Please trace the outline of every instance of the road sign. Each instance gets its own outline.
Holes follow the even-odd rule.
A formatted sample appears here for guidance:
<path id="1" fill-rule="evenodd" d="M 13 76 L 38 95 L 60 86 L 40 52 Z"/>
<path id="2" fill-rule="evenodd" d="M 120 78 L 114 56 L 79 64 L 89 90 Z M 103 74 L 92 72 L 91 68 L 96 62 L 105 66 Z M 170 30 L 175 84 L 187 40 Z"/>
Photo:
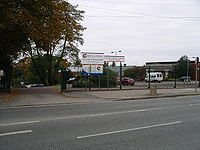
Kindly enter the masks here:
<path id="1" fill-rule="evenodd" d="M 81 55 L 81 64 L 84 65 L 103 65 L 104 63 L 104 53 L 98 53 L 86 52 L 82 52 Z"/>
<path id="2" fill-rule="evenodd" d="M 96 76 L 103 75 L 103 65 L 84 65 L 82 66 L 83 70 L 82 73 L 83 75 L 87 75 Z"/>
<path id="3" fill-rule="evenodd" d="M 107 62 L 125 62 L 125 56 L 116 56 L 104 55 L 104 61 Z"/>

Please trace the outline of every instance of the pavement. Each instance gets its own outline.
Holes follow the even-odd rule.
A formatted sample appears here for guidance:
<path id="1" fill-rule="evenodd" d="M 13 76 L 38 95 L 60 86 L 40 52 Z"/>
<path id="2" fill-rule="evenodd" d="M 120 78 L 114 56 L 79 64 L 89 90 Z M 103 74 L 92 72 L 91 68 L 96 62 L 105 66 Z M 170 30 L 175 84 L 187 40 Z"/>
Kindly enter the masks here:
<path id="1" fill-rule="evenodd" d="M 145 99 L 154 98 L 169 97 L 186 96 L 195 95 L 199 95 L 200 93 L 200 89 L 196 90 L 198 91 L 196 93 L 194 88 L 182 88 L 180 89 L 157 89 L 157 93 L 153 95 L 150 94 L 150 90 L 148 89 L 134 89 L 128 90 L 130 89 L 122 90 L 118 90 L 100 91 L 74 91 L 64 93 L 65 95 L 72 96 L 78 96 L 82 98 L 93 98 L 118 101 L 122 100 L 126 100 Z"/>
<path id="2" fill-rule="evenodd" d="M 115 101 L 131 100 L 148 99 L 157 98 L 170 97 L 187 96 L 196 95 L 200 95 L 200 89 L 198 89 L 196 93 L 194 88 L 168 89 L 157 89 L 157 93 L 154 95 L 150 95 L 150 90 L 148 89 L 136 89 L 128 90 L 130 89 L 122 90 L 111 90 L 95 91 L 97 90 L 91 91 L 69 91 L 62 93 L 60 93 L 60 87 L 58 86 L 53 86 L 51 87 L 45 87 L 27 88 L 15 89 L 14 94 L 1 96 L 0 99 L 0 107 L 15 107 L 22 106 L 26 107 L 31 106 L 46 105 L 50 105 L 73 104 L 78 104 L 99 103 L 103 103 Z"/>

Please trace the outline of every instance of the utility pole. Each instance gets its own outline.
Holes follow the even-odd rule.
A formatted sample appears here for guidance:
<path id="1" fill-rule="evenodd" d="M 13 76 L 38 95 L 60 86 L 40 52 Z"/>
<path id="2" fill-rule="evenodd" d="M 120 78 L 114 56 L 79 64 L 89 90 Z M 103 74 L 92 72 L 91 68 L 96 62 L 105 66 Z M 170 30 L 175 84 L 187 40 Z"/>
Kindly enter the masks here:
<path id="1" fill-rule="evenodd" d="M 90 64 L 90 68 L 89 81 L 89 90 L 91 90 L 91 66 Z"/>
<path id="2" fill-rule="evenodd" d="M 120 91 L 122 88 L 122 62 L 120 60 Z M 120 50 L 118 51 L 114 51 L 110 52 L 115 54 L 116 57 L 117 55 L 117 53 L 120 52 L 121 53 L 123 51 Z"/>
<path id="3" fill-rule="evenodd" d="M 176 66 L 173 67 L 175 67 L 174 78 L 175 76 L 175 81 L 174 88 L 176 88 L 176 77 L 177 79 L 176 75 L 177 77 L 176 72 Z"/>
<path id="4" fill-rule="evenodd" d="M 195 72 L 195 92 L 197 92 L 197 86 L 198 88 L 197 83 L 197 70 L 198 72 L 197 68 L 198 69 L 197 65 L 199 61 L 199 57 L 196 57 L 195 62 L 195 69 L 196 67 Z"/>
<path id="5" fill-rule="evenodd" d="M 198 75 L 199 79 L 199 86 L 197 87 L 200 87 L 200 67 L 198 68 L 199 72 L 199 77 Z"/>
<path id="6" fill-rule="evenodd" d="M 148 89 L 150 89 L 150 66 L 148 66 L 148 73 L 149 77 L 148 75 L 149 80 L 148 85 Z"/>
<path id="7" fill-rule="evenodd" d="M 122 62 L 120 62 L 120 91 L 122 88 Z"/>
<path id="8" fill-rule="evenodd" d="M 188 58 L 187 63 L 187 80 L 186 80 L 188 84 L 188 80 L 189 68 L 189 64 L 190 60 Z"/>
<path id="9" fill-rule="evenodd" d="M 107 64 L 107 90 L 109 90 L 109 61 Z"/>

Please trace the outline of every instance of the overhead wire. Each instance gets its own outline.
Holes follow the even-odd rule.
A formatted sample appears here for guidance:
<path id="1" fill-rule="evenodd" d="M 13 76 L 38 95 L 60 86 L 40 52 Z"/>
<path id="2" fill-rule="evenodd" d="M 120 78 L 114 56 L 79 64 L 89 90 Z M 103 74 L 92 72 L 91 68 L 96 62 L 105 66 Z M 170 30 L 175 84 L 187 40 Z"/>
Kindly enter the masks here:
<path id="1" fill-rule="evenodd" d="M 117 12 L 129 14 L 136 14 L 141 16 L 145 16 L 157 18 L 164 19 L 176 19 L 190 21 L 200 21 L 200 20 L 195 20 L 198 18 L 200 19 L 200 17 L 198 16 L 194 17 L 190 16 L 162 16 L 153 14 L 145 13 L 138 12 L 134 11 L 134 12 L 120 10 L 107 8 L 98 7 L 83 5 L 80 6 L 91 8 L 96 9 L 98 9 L 112 11 Z M 130 17 L 134 17 L 136 16 L 132 16 Z"/>
<path id="2" fill-rule="evenodd" d="M 168 3 L 164 2 L 166 3 L 149 3 L 151 2 L 144 3 L 140 2 L 136 2 L 130 1 L 132 2 L 122 1 L 124 2 L 120 1 L 122 2 L 116 1 L 106 1 L 108 0 L 104 1 L 101 0 L 101 2 L 106 3 L 114 3 L 118 4 L 116 3 L 123 4 L 130 4 L 145 5 L 159 5 L 168 6 L 172 6 L 183 7 L 181 6 L 188 7 L 200 7 L 200 2 L 199 5 L 190 3 L 186 4 L 182 4 Z M 85 2 L 92 2 L 99 3 L 99 1 L 95 1 L 85 0 L 78 0 L 83 2 L 87 1 Z"/>
<path id="3" fill-rule="evenodd" d="M 136 2 L 132 2 L 128 4 L 144 5 L 155 5 L 164 6 L 168 6 L 172 7 L 170 6 L 183 7 L 200 7 L 200 5 L 188 4 L 176 4 L 168 3 L 170 4 L 164 3 L 146 3 Z M 114 2 L 108 2 L 111 3 L 116 3 Z M 123 1 L 122 3 L 124 3 Z M 126 2 L 125 3 L 126 5 Z"/>
<path id="4" fill-rule="evenodd" d="M 124 16 L 120 15 L 116 16 L 116 15 L 105 16 L 97 15 L 89 15 L 86 17 L 111 17 L 126 18 L 146 18 L 148 17 L 140 16 L 126 16 L 122 15 Z M 179 19 L 179 18 L 182 19 L 200 19 L 200 17 L 188 17 L 190 16 L 186 17 L 174 16 L 176 17 L 155 17 L 158 18 L 166 18 Z"/>

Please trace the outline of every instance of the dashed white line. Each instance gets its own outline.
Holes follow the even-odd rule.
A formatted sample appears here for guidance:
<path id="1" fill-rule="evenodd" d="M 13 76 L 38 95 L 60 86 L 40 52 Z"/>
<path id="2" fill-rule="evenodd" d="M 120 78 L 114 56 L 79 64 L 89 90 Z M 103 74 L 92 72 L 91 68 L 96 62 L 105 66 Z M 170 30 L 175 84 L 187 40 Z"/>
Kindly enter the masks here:
<path id="1" fill-rule="evenodd" d="M 12 123 L 0 124 L 0 127 L 6 126 L 19 125 L 28 124 L 39 123 L 39 121 L 28 121 L 24 122 L 16 122 Z"/>
<path id="2" fill-rule="evenodd" d="M 177 122 L 172 122 L 168 123 L 160 124 L 148 126 L 140 127 L 128 129 L 115 131 L 107 132 L 100 133 L 88 135 L 82 136 L 78 136 L 77 139 L 80 139 L 87 138 L 100 136 L 114 134 L 121 133 L 131 131 L 133 131 L 145 129 L 159 127 L 173 125 L 182 123 L 182 121 L 175 121 Z"/>
<path id="3" fill-rule="evenodd" d="M 142 109 L 134 110 L 125 111 L 113 112 L 104 113 L 96 114 L 81 115 L 73 116 L 63 117 L 53 118 L 44 120 L 36 121 L 38 120 L 30 121 L 18 122 L 8 123 L 0 124 L 0 127 L 9 126 L 19 125 L 28 124 L 38 123 L 42 121 L 49 121 L 58 120 L 73 119 L 87 118 L 92 117 L 99 117 L 103 116 L 116 115 L 120 114 L 133 113 L 142 112 L 151 111 L 165 109 L 163 108 L 159 107 L 161 108 Z"/>
<path id="4" fill-rule="evenodd" d="M 60 120 L 71 119 L 78 119 L 82 118 L 97 117 L 105 116 L 114 115 L 122 114 L 131 113 L 143 112 L 150 111 L 158 110 L 165 109 L 161 107 L 159 108 L 145 109 L 131 110 L 127 111 L 111 112 L 105 113 L 95 114 L 81 115 L 73 116 L 65 117 L 53 118 L 45 120 L 46 121 Z"/>
<path id="5" fill-rule="evenodd" d="M 5 136 L 14 135 L 21 134 L 32 133 L 34 131 L 30 130 L 26 130 L 22 131 L 18 131 L 5 133 L 1 133 L 0 136 L 0 137 Z"/>
<path id="6" fill-rule="evenodd" d="M 196 103 L 198 104 L 190 104 L 190 106 L 196 106 L 200 105 L 200 103 Z"/>

